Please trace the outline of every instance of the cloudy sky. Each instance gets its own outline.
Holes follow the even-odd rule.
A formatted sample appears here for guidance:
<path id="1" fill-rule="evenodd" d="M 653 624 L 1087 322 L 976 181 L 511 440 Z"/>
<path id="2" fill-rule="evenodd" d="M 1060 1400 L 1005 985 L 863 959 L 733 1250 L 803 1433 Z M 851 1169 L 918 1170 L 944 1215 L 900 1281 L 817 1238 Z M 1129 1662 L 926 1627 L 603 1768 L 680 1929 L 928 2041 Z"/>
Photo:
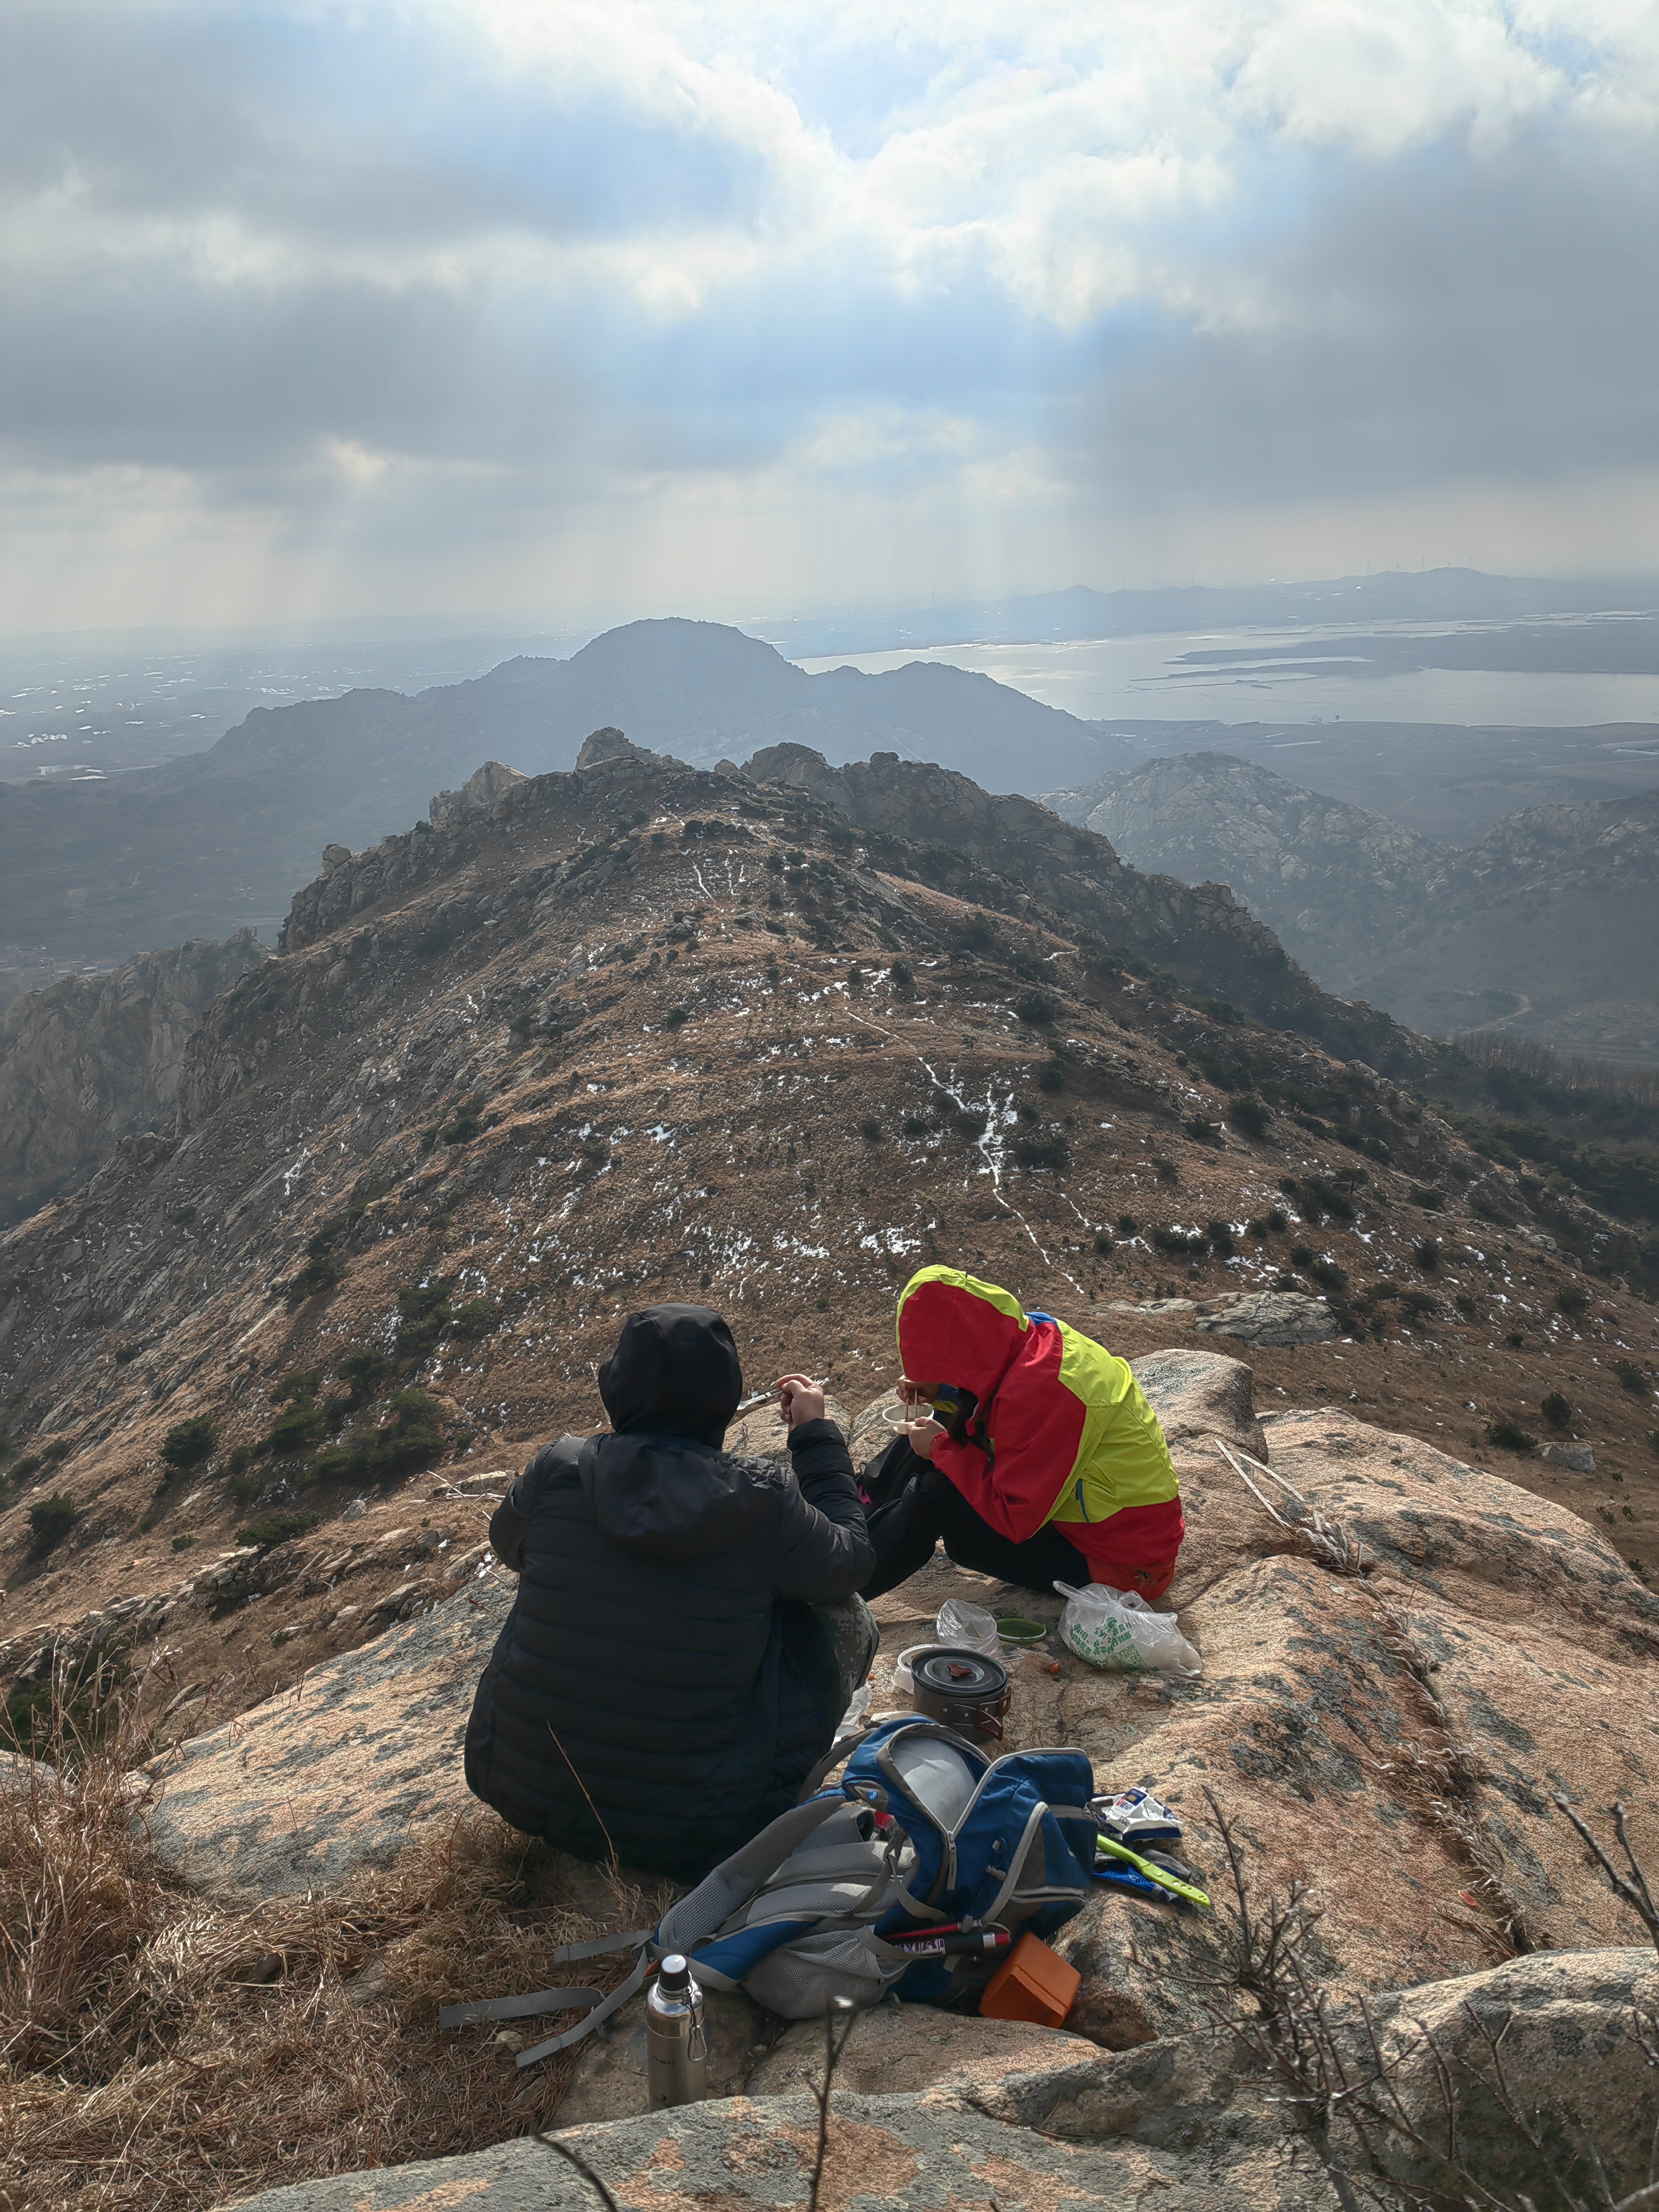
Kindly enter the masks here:
<path id="1" fill-rule="evenodd" d="M 1659 571 L 1659 11 L 1650 0 L 6 0 L 0 36 L 0 449 L 5 631 L 141 622 L 224 623 L 366 614 L 760 614 L 1093 583 L 1241 580 L 1451 561 L 1512 571 Z"/>

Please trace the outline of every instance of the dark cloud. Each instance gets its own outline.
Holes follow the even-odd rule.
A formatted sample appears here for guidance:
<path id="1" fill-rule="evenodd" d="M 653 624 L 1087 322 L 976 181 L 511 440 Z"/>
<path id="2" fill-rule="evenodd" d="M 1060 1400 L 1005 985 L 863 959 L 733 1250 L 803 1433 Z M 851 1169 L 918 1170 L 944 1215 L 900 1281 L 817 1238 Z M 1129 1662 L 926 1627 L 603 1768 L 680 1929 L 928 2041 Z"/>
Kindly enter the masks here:
<path id="1" fill-rule="evenodd" d="M 1332 162 L 1303 222 L 1239 264 L 1211 261 L 1200 277 L 1222 316 L 1241 299 L 1260 317 L 1257 328 L 1124 327 L 1106 338 L 1089 399 L 1061 409 L 1100 478 L 1134 495 L 1202 493 L 1217 500 L 1355 496 L 1480 477 L 1543 485 L 1564 475 L 1659 461 L 1659 145 L 1646 131 L 1532 129 L 1479 160 L 1453 144 L 1358 168 Z"/>

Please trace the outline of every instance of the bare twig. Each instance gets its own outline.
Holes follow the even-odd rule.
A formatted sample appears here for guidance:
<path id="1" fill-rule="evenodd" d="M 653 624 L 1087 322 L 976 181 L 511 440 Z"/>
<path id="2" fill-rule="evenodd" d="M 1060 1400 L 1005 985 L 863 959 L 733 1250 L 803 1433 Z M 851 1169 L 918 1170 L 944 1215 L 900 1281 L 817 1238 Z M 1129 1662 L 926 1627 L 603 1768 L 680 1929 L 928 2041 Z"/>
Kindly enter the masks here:
<path id="1" fill-rule="evenodd" d="M 548 1731 L 579 1787 L 605 1841 L 609 1856 L 609 1870 L 614 1882 L 621 1880 L 620 1858 L 607 1826 L 581 1777 L 550 1723 Z"/>
<path id="2" fill-rule="evenodd" d="M 597 2192 L 608 2212 L 621 2212 L 617 2201 L 603 2179 L 580 2154 L 544 2129 L 533 2130 L 536 2139 L 566 2160 Z"/>
<path id="3" fill-rule="evenodd" d="M 1627 1876 L 1619 1871 L 1587 1823 L 1561 1792 L 1553 1793 L 1556 1806 L 1565 1814 L 1590 1850 L 1616 1896 L 1641 1918 L 1656 1948 L 1659 1952 L 1659 1908 L 1655 1903 L 1646 1873 L 1629 1839 L 1623 1802 L 1616 1802 L 1610 1810 L 1616 1836 L 1630 1871 Z"/>
<path id="4" fill-rule="evenodd" d="M 849 1999 L 838 1996 L 832 1997 L 825 2016 L 825 2067 L 822 2086 L 812 2091 L 818 2111 L 818 2125 L 814 2164 L 808 2188 L 808 2212 L 817 2212 L 823 2173 L 827 2154 L 833 2076 L 854 2025 L 854 2009 Z M 838 2019 L 845 2021 L 838 2040 L 836 2030 Z"/>

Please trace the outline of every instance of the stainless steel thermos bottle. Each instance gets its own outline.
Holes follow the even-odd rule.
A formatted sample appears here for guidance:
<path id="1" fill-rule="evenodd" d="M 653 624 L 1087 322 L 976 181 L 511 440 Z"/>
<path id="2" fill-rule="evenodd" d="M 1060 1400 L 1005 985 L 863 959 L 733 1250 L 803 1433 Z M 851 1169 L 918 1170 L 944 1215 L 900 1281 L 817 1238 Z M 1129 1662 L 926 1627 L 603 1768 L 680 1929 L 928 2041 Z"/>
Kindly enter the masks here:
<path id="1" fill-rule="evenodd" d="M 704 2025 L 704 1996 L 683 1954 L 669 1954 L 663 1960 L 646 1998 L 648 2101 L 652 2107 L 682 2106 L 703 2100 L 708 2095 L 708 2047 Z"/>

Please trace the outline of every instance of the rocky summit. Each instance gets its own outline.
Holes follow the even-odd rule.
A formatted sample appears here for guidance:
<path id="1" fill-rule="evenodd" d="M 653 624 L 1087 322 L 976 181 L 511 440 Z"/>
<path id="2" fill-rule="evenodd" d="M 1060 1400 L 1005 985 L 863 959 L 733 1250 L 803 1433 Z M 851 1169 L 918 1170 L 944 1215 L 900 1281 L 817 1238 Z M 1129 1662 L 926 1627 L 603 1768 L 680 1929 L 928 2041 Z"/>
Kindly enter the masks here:
<path id="1" fill-rule="evenodd" d="M 720 2099 L 693 2114 L 647 2115 L 634 2025 L 520 2083 L 508 2029 L 438 2033 L 437 2004 L 547 1981 L 555 1942 L 653 1917 L 656 1894 L 527 1850 L 465 1801 L 457 1748 L 474 1680 L 512 1589 L 483 1541 L 493 1500 L 539 1442 L 600 1421 L 593 1372 L 631 1306 L 690 1295 L 729 1316 L 749 1377 L 743 1449 L 779 1448 L 767 1384 L 787 1365 L 827 1375 L 860 1463 L 886 1439 L 895 1289 L 924 1260 L 958 1262 L 1123 1350 L 1164 1418 L 1190 1528 L 1170 1601 L 1203 1662 L 1197 1679 L 1095 1673 L 1058 1641 L 1059 1599 L 1021 1594 L 1046 1643 L 1013 1657 L 1012 1741 L 1080 1745 L 1103 1788 L 1150 1781 L 1178 1804 L 1215 1912 L 1180 1916 L 1103 1890 L 1055 1940 L 1084 1979 L 1065 2035 L 902 2008 L 860 2021 L 835 2100 L 821 2203 L 1337 2205 L 1369 2156 L 1402 2188 L 1442 2189 L 1449 2074 L 1483 2187 L 1537 2193 L 1534 2164 L 1600 2156 L 1626 2191 L 1644 2181 L 1654 1962 L 1559 1800 L 1607 1837 L 1614 1798 L 1653 1867 L 1659 1549 L 1649 1411 L 1652 1310 L 1618 1270 L 1627 1232 L 1582 1200 L 1548 1203 L 1425 1104 L 1421 1041 L 1320 991 L 1229 896 L 1144 877 L 1044 809 L 889 757 L 838 768 L 791 744 L 721 770 L 692 769 L 604 732 L 573 772 L 522 778 L 500 763 L 438 794 L 430 822 L 326 865 L 295 901 L 281 948 L 219 992 L 181 1053 L 173 1112 L 9 1232 L 0 1252 L 0 1374 L 9 1423 L 0 1652 L 13 1745 L 38 1756 L 127 1699 L 124 1895 L 151 1916 L 98 1986 L 134 1991 L 119 2026 L 40 2032 L 11 2166 L 55 2208 L 113 2172 L 133 2205 L 562 2203 L 591 2185 L 524 2128 L 546 2126 L 626 2204 L 805 2203 L 817 2138 L 818 2036 L 735 2000 L 717 2021 Z M 1370 2067 L 1369 2102 L 1313 2124 L 1241 1964 L 1229 1834 L 1251 1909 L 1285 1931 L 1323 2026 L 1297 2065 Z M 1006 1593 L 939 1561 L 880 1601 L 875 1708 L 900 1701 L 896 1662 L 951 1595 L 1000 1604 Z M 14 1808 L 58 1785 L 27 1758 L 7 1769 Z M 1537 2151 L 1504 2116 L 1548 2103 L 1550 2137 Z M 307 2082 L 303 2124 L 270 2083 Z"/>

